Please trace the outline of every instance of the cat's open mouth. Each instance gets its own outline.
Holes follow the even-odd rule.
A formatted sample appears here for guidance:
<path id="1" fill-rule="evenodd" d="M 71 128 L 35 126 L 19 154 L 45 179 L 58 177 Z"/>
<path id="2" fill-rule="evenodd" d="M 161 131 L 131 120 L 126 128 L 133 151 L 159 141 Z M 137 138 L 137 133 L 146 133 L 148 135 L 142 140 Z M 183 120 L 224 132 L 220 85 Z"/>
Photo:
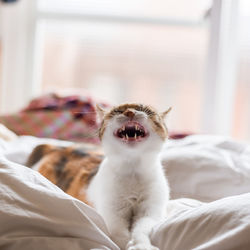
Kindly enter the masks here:
<path id="1" fill-rule="evenodd" d="M 144 127 L 140 123 L 132 121 L 130 121 L 122 125 L 122 127 L 116 130 L 114 134 L 115 136 L 124 141 L 129 142 L 135 142 L 140 141 L 147 137 L 148 133 Z"/>

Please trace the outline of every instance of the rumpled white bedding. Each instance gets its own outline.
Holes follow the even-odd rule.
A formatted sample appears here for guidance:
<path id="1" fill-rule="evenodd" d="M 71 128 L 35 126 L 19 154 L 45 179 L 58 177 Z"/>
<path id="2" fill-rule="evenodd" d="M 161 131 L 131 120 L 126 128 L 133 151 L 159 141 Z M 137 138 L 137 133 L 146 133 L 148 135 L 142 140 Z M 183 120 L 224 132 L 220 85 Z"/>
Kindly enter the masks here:
<path id="1" fill-rule="evenodd" d="M 242 143 L 238 143 L 226 138 L 214 136 L 192 136 L 176 141 L 170 141 L 166 144 L 162 157 L 170 184 L 172 198 L 188 197 L 194 199 L 177 199 L 169 202 L 168 211 L 168 217 L 154 228 L 151 236 L 152 242 L 162 250 L 214 249 L 212 250 L 250 249 L 250 147 Z M 101 217 L 90 207 L 66 194 L 38 173 L 21 165 L 26 161 L 29 153 L 35 145 L 46 142 L 48 140 L 25 136 L 7 143 L 0 139 L 0 249 L 26 250 L 33 249 L 37 250 L 56 249 L 60 250 L 83 249 L 119 249 L 109 238 L 109 233 Z M 69 145 L 71 143 L 53 140 L 49 140 L 50 143 Z M 209 201 L 209 203 L 201 202 L 197 200 Z"/>

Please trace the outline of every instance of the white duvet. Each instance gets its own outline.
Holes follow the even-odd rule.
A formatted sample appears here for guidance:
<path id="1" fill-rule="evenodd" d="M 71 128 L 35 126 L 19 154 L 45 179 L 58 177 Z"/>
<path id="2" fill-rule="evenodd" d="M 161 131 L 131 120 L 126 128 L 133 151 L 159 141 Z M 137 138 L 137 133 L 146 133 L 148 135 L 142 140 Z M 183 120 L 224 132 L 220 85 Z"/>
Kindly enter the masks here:
<path id="1" fill-rule="evenodd" d="M 250 249 L 250 146 L 232 141 L 226 138 L 210 136 L 191 136 L 184 139 L 175 141 L 169 141 L 166 145 L 162 155 L 163 161 L 170 184 L 172 200 L 168 203 L 168 217 L 154 228 L 151 235 L 152 242 L 162 250 L 178 250 L 201 249 L 226 250 L 235 249 L 239 250 Z M 29 153 L 35 145 L 46 142 L 48 140 L 25 136 L 6 143 L 0 139 L 0 249 L 12 250 L 45 250 L 50 249 L 57 250 L 86 249 L 120 249 L 109 239 L 109 233 L 101 217 L 90 207 L 66 194 L 38 173 L 23 166 Z M 48 142 L 68 145 L 71 143 L 52 140 Z M 176 198 L 186 197 L 184 200 Z"/>

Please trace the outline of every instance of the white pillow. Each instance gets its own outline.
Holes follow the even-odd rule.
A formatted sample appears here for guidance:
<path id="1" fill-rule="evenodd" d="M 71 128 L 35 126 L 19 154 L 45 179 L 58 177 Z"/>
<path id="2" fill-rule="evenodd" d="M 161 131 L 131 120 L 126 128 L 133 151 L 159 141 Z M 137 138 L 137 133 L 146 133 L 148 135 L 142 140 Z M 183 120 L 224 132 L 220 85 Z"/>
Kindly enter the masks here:
<path id="1" fill-rule="evenodd" d="M 186 137 L 185 139 L 170 141 L 166 144 L 162 154 L 163 163 L 166 169 L 166 174 L 170 184 L 171 192 L 171 196 L 173 199 L 183 197 L 193 198 L 203 201 L 211 201 L 233 195 L 250 192 L 250 146 L 247 144 L 236 142 L 228 138 L 217 136 L 207 136 L 196 135 Z"/>
<path id="2" fill-rule="evenodd" d="M 250 193 L 241 195 L 229 197 L 209 203 L 199 203 L 195 200 L 183 199 L 169 202 L 171 206 L 175 208 L 167 219 L 161 224 L 154 228 L 154 230 L 151 236 L 152 243 L 159 246 L 161 250 L 166 250 L 170 249 L 179 250 L 233 250 L 245 250 L 250 249 Z"/>
<path id="3" fill-rule="evenodd" d="M 10 141 L 6 141 L 0 138 L 0 154 L 4 155 L 8 160 L 24 165 L 30 153 L 32 152 L 33 148 L 40 144 L 47 144 L 45 143 L 61 146 L 68 146 L 72 145 L 72 142 L 54 139 L 48 138 L 41 138 L 30 136 L 18 136 L 17 138 Z"/>

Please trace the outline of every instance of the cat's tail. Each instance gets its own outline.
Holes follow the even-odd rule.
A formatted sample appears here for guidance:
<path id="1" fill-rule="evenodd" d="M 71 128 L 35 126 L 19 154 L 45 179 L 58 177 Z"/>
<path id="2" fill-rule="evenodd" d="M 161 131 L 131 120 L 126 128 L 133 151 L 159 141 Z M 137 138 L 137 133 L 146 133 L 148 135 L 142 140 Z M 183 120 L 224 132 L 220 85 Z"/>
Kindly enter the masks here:
<path id="1" fill-rule="evenodd" d="M 53 145 L 46 144 L 43 144 L 36 146 L 31 153 L 26 163 L 26 164 L 27 167 L 31 167 L 42 159 L 43 157 L 44 156 L 52 152 L 53 152 L 58 149 L 58 147 Z"/>

